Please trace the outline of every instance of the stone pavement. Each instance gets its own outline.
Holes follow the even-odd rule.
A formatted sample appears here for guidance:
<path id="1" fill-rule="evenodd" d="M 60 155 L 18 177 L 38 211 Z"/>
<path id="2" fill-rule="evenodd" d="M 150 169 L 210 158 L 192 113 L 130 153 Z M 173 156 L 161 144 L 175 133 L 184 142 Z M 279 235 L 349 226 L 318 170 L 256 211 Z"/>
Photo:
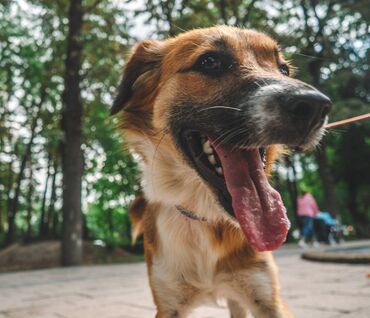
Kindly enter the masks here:
<path id="1" fill-rule="evenodd" d="M 154 317 L 154 309 L 149 288 L 147 283 L 145 263 L 95 266 L 75 268 L 63 268 L 4 274 L 0 274 L 0 318 L 145 318 Z M 298 248 L 287 247 L 276 252 L 276 258 L 280 271 L 280 277 L 283 295 L 290 308 L 297 318 L 370 318 L 370 278 L 366 277 L 370 270 L 370 266 L 317 263 L 300 260 Z M 191 317 L 204 318 L 224 318 L 229 317 L 224 305 L 220 307 L 207 306 L 197 309 Z"/>

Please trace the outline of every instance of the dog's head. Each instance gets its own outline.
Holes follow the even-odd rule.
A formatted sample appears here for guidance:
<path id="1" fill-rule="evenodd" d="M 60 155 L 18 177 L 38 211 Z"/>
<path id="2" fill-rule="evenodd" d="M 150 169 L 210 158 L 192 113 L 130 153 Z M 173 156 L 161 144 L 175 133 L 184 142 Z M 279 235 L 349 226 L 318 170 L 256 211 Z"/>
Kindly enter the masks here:
<path id="1" fill-rule="evenodd" d="M 266 35 L 254 31 L 223 26 L 187 32 L 175 38 L 164 41 L 143 41 L 138 43 L 127 63 L 117 96 L 112 109 L 112 114 L 122 111 L 121 122 L 129 144 L 143 158 L 145 187 L 150 200 L 157 200 L 170 204 L 181 205 L 210 220 L 223 217 L 233 222 L 236 218 L 250 244 L 257 250 L 272 250 L 284 241 L 289 225 L 284 207 L 278 193 L 269 186 L 266 175 L 277 145 L 286 145 L 305 149 L 318 143 L 331 106 L 330 99 L 309 85 L 290 77 L 291 68 L 280 52 L 277 43 Z"/>

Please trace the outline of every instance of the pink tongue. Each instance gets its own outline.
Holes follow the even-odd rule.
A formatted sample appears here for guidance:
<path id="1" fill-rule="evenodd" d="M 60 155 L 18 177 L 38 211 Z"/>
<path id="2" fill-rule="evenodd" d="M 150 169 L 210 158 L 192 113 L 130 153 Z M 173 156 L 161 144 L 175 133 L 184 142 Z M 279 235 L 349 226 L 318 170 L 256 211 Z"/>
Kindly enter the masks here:
<path id="1" fill-rule="evenodd" d="M 276 249 L 285 241 L 290 225 L 282 200 L 278 192 L 271 187 L 264 172 L 260 155 L 258 150 L 233 150 L 232 146 L 216 145 L 215 149 L 220 159 L 222 166 L 227 188 L 232 198 L 232 206 L 237 219 L 246 237 L 248 242 L 255 251 L 270 251 Z"/>

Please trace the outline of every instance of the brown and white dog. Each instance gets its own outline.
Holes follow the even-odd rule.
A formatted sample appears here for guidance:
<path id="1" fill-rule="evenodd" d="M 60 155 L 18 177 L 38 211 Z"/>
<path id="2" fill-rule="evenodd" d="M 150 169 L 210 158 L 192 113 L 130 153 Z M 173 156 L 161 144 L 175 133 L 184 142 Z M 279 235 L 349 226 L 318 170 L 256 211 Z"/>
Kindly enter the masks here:
<path id="1" fill-rule="evenodd" d="M 257 318 L 292 317 L 281 301 L 274 262 L 270 251 L 280 246 L 285 240 L 289 225 L 284 206 L 279 195 L 269 184 L 266 176 L 282 145 L 304 149 L 317 145 L 332 104 L 328 98 L 311 86 L 289 76 L 291 67 L 282 55 L 276 42 L 269 37 L 256 31 L 224 26 L 194 30 L 164 41 L 141 40 L 135 47 L 126 65 L 112 113 L 119 113 L 119 122 L 130 149 L 141 157 L 143 186 L 145 201 L 136 202 L 135 209 L 144 215 L 134 221 L 144 234 L 144 245 L 150 283 L 159 318 L 184 317 L 196 306 L 217 298 L 227 298 L 232 318 L 245 318 L 249 312 Z"/>

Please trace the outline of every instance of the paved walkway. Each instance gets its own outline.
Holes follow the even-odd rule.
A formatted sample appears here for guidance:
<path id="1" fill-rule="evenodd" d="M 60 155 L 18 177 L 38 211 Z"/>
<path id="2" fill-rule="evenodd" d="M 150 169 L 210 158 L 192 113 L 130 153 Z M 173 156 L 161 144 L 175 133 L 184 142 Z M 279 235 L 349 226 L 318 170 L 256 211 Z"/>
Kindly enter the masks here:
<path id="1" fill-rule="evenodd" d="M 140 263 L 134 264 L 97 266 L 74 268 L 66 268 L 4 274 L 0 274 L 0 318 L 145 318 L 154 317 L 154 308 L 147 282 L 145 264 Z M 275 254 L 280 271 L 280 277 L 283 296 L 297 318 L 370 318 L 370 279 L 366 276 L 370 271 L 370 267 L 361 265 L 326 264 L 304 261 L 299 258 L 299 251 L 295 248 L 284 248 Z M 224 318 L 229 317 L 224 305 L 218 308 L 210 306 L 199 308 L 192 317 Z"/>

